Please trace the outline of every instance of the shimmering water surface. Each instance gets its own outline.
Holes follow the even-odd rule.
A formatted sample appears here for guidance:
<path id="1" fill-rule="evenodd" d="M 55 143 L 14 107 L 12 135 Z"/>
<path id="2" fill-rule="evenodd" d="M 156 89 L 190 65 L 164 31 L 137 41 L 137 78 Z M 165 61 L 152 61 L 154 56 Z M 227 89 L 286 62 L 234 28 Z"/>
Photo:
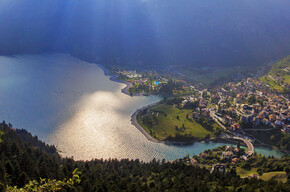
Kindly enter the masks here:
<path id="1" fill-rule="evenodd" d="M 216 147 L 224 143 L 196 143 L 192 145 L 184 146 L 172 146 L 161 144 L 153 143 L 147 140 L 130 122 L 131 116 L 137 109 L 159 100 L 157 96 L 143 97 L 131 97 L 121 93 L 121 89 L 126 85 L 111 81 L 100 68 L 93 64 L 91 64 L 65 54 L 51 54 L 49 55 L 29 55 L 10 57 L 0 56 L 0 120 L 4 119 L 7 122 L 11 122 L 14 127 L 26 129 L 47 142 L 56 145 L 64 156 L 72 156 L 77 160 L 89 160 L 93 158 L 138 158 L 147 162 L 153 158 L 170 160 L 183 157 L 187 154 L 197 154 L 204 150 Z M 266 155 L 270 155 L 281 156 L 282 154 L 276 151 L 263 148 L 256 148 L 256 151 Z"/>

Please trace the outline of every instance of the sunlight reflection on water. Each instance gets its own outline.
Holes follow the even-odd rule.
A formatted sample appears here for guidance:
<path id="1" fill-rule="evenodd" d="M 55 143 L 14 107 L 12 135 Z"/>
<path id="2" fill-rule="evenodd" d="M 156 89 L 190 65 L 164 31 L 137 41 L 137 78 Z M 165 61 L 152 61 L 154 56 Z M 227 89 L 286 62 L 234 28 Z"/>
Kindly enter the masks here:
<path id="1" fill-rule="evenodd" d="M 199 153 L 206 149 L 213 148 L 223 144 L 224 143 L 196 143 L 192 145 L 184 146 L 172 146 L 150 142 L 130 123 L 131 115 L 139 108 L 159 100 L 157 96 L 143 97 L 131 97 L 122 93 L 121 90 L 126 85 L 111 81 L 100 68 L 95 65 L 81 61 L 68 55 L 60 54 L 53 54 L 51 55 L 29 55 L 13 57 L 0 57 L 0 96 L 0 112 L 1 118 L 11 123 L 18 128 L 24 128 L 30 131 L 49 143 L 57 146 L 63 156 L 72 156 L 77 160 L 89 160 L 93 158 L 121 158 L 140 159 L 144 161 L 151 161 L 153 158 L 171 160 L 183 157 L 188 153 L 191 155 Z M 266 155 L 269 153 L 275 155 L 276 151 L 262 150 Z"/>

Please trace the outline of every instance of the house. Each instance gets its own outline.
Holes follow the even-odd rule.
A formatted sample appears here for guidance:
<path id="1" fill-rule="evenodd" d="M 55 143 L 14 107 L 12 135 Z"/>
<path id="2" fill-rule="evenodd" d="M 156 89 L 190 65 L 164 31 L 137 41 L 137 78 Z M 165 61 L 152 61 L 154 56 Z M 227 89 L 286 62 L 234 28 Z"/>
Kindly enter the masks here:
<path id="1" fill-rule="evenodd" d="M 251 174 L 247 177 L 250 178 L 258 179 L 258 175 L 255 174 Z"/>
<path id="2" fill-rule="evenodd" d="M 276 119 L 275 115 L 274 114 L 270 114 L 272 115 L 269 115 L 269 121 L 275 121 Z"/>
<path id="3" fill-rule="evenodd" d="M 232 164 L 236 164 L 241 160 L 238 158 L 233 158 L 232 160 Z"/>
<path id="4" fill-rule="evenodd" d="M 230 113 L 235 114 L 236 114 L 236 111 L 234 107 L 230 107 L 229 110 Z"/>
<path id="5" fill-rule="evenodd" d="M 211 173 L 215 171 L 218 171 L 222 173 L 226 173 L 225 172 L 226 167 L 225 164 L 213 164 L 212 166 Z"/>
<path id="6" fill-rule="evenodd" d="M 264 118 L 269 114 L 265 111 L 261 111 L 258 116 L 259 116 L 259 118 L 263 119 Z"/>
<path id="7" fill-rule="evenodd" d="M 227 115 L 224 117 L 224 121 L 229 124 L 231 125 L 232 124 L 235 122 L 234 119 Z"/>
<path id="8" fill-rule="evenodd" d="M 238 153 L 239 152 L 239 148 L 235 148 L 233 151 L 234 153 Z"/>
<path id="9" fill-rule="evenodd" d="M 203 109 L 202 111 L 202 115 L 205 117 L 209 117 L 210 115 L 210 111 L 206 109 Z"/>
<path id="10" fill-rule="evenodd" d="M 232 159 L 232 158 L 234 155 L 235 154 L 231 151 L 226 151 L 228 152 L 223 152 L 222 154 L 222 158 L 225 159 Z"/>
<path id="11" fill-rule="evenodd" d="M 202 152 L 200 156 L 205 159 L 209 156 L 207 153 L 203 152 L 203 154 Z"/>
<path id="12" fill-rule="evenodd" d="M 233 151 L 233 147 L 231 146 L 226 146 L 226 151 Z"/>
<path id="13" fill-rule="evenodd" d="M 206 101 L 203 99 L 201 99 L 199 104 L 201 105 L 205 105 L 206 107 Z"/>
<path id="14" fill-rule="evenodd" d="M 270 123 L 268 119 L 265 118 L 262 120 L 263 124 L 268 125 L 270 124 L 268 123 Z"/>
<path id="15" fill-rule="evenodd" d="M 246 155 L 242 155 L 241 158 L 246 161 L 248 160 L 248 157 Z"/>
<path id="16" fill-rule="evenodd" d="M 192 158 L 190 161 L 190 164 L 194 166 L 198 165 L 198 161 L 196 159 Z"/>
<path id="17" fill-rule="evenodd" d="M 233 131 L 240 131 L 241 129 L 241 128 L 240 124 L 236 123 L 232 125 L 231 125 L 230 129 Z"/>

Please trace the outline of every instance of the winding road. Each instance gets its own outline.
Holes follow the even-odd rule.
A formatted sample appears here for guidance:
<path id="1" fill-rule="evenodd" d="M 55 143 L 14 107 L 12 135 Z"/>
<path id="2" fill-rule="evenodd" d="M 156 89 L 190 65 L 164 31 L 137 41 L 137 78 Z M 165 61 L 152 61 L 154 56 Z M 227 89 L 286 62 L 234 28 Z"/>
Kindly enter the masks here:
<path id="1" fill-rule="evenodd" d="M 248 140 L 240 137 L 233 137 L 233 139 L 240 140 L 241 140 L 246 144 L 248 149 L 246 153 L 249 155 L 247 156 L 252 156 L 254 152 L 254 147 L 251 141 Z"/>
<path id="2" fill-rule="evenodd" d="M 248 156 L 249 156 L 253 155 L 254 151 L 254 147 L 251 141 L 247 139 L 240 137 L 236 136 L 232 137 L 230 136 L 229 138 L 243 141 L 247 146 L 248 150 L 247 152 L 246 152 Z M 232 133 L 230 132 L 229 132 L 225 126 L 221 123 L 219 122 L 214 113 L 215 112 L 210 112 L 210 116 L 215 120 L 218 125 L 219 125 L 225 130 L 229 133 Z"/>

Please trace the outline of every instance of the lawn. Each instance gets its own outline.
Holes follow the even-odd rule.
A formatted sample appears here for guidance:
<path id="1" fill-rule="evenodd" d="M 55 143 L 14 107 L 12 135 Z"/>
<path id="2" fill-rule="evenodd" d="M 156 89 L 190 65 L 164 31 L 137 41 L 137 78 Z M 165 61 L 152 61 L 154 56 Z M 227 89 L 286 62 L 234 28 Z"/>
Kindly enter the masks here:
<path id="1" fill-rule="evenodd" d="M 270 78 L 265 76 L 261 77 L 260 80 L 264 82 L 264 83 L 269 85 L 271 88 L 271 89 L 275 89 L 279 92 L 282 92 L 283 91 L 283 87 L 279 85 L 279 84 Z"/>
<path id="2" fill-rule="evenodd" d="M 276 171 L 278 172 L 273 172 L 263 173 L 260 177 L 259 175 L 259 179 L 261 179 L 265 181 L 267 181 L 273 178 L 274 179 L 277 181 L 281 181 L 285 183 L 287 180 L 287 176 L 285 171 Z M 245 178 L 243 177 L 248 177 L 249 175 L 254 174 L 258 175 L 257 170 L 259 168 L 253 168 L 250 170 L 249 171 L 241 168 L 242 167 L 237 167 L 236 170 L 237 174 L 241 176 L 239 177 Z"/>
<path id="3" fill-rule="evenodd" d="M 138 114 L 137 119 L 138 123 L 152 136 L 159 140 L 163 140 L 170 136 L 175 137 L 177 133 L 182 136 L 187 136 L 199 138 L 204 138 L 206 135 L 213 136 L 213 132 L 209 131 L 203 127 L 191 118 L 191 110 L 183 109 L 181 110 L 175 107 L 168 105 L 157 105 L 150 107 L 150 111 L 145 115 Z"/>
<path id="4" fill-rule="evenodd" d="M 208 105 L 207 108 L 215 108 L 216 110 L 217 105 Z"/>
<path id="5" fill-rule="evenodd" d="M 237 174 L 241 176 L 239 177 L 247 177 L 252 174 L 254 174 L 258 175 L 257 170 L 257 168 L 252 168 L 251 170 L 247 170 L 240 168 L 242 167 L 237 167 L 236 170 Z"/>
<path id="6" fill-rule="evenodd" d="M 277 181 L 287 182 L 287 176 L 285 171 L 279 171 L 277 172 L 271 172 L 265 173 L 261 176 L 259 178 L 263 180 L 267 181 L 273 178 L 274 179 Z"/>
<path id="7" fill-rule="evenodd" d="M 290 75 L 284 75 L 283 79 L 285 80 L 283 81 L 289 84 L 290 84 Z"/>

